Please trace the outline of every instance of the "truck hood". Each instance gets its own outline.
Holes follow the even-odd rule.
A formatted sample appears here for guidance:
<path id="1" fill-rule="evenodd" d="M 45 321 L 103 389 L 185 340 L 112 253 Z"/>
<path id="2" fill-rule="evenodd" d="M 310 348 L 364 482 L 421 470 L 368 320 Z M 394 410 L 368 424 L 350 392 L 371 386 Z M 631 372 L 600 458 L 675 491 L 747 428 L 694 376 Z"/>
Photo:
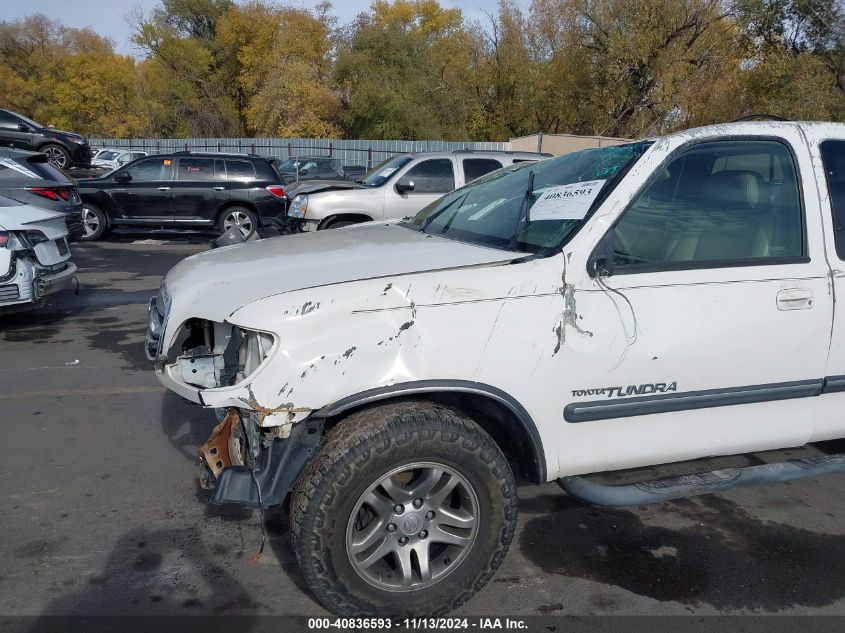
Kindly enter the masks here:
<path id="1" fill-rule="evenodd" d="M 295 195 L 303 193 L 314 193 L 333 190 L 365 189 L 365 187 L 357 183 L 350 181 L 328 180 L 304 180 L 292 184 L 286 189 L 288 197 L 291 198 Z"/>
<path id="2" fill-rule="evenodd" d="M 266 297 L 303 289 L 347 282 L 453 268 L 508 262 L 521 254 L 463 243 L 418 232 L 401 226 L 394 221 L 356 225 L 345 228 L 260 240 L 204 252 L 185 259 L 168 273 L 165 282 L 172 303 L 171 318 L 183 320 L 194 316 L 220 322 L 247 304 Z"/>

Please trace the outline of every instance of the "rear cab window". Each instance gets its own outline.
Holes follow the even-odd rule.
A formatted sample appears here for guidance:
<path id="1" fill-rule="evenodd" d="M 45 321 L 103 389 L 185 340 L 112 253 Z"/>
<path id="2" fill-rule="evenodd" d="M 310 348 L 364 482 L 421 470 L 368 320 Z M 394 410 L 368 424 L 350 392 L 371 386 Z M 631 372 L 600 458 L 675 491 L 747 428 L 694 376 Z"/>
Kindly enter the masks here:
<path id="1" fill-rule="evenodd" d="M 462 160 L 462 165 L 464 173 L 464 178 L 466 183 L 470 182 L 480 177 L 503 167 L 502 163 L 497 160 L 488 158 L 466 158 Z"/>
<path id="2" fill-rule="evenodd" d="M 840 260 L 845 260 L 845 140 L 825 140 L 820 145 L 820 149 L 825 176 L 828 189 L 834 230 L 835 247 L 837 255 Z"/>

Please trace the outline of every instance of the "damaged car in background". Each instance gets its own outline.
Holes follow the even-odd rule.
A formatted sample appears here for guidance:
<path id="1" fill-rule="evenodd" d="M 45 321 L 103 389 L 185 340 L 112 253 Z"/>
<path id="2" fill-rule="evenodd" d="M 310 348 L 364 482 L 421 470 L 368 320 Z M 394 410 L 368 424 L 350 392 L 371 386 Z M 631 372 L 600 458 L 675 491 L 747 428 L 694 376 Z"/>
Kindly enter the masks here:
<path id="1" fill-rule="evenodd" d="M 579 151 L 558 158 L 499 169 L 430 203 L 410 221 L 383 221 L 227 247 L 189 257 L 170 271 L 150 305 L 146 349 L 160 383 L 192 402 L 215 410 L 219 423 L 200 450 L 202 484 L 210 490 L 210 501 L 265 507 L 289 504 L 293 550 L 309 589 L 326 608 L 337 614 L 434 615 L 456 608 L 482 588 L 501 564 L 515 532 L 517 505 L 514 471 L 539 484 L 557 480 L 568 494 L 598 505 L 634 505 L 845 470 L 845 456 L 825 453 L 813 443 L 845 436 L 845 321 L 833 301 L 845 288 L 845 124 L 742 122 L 684 131 L 658 139 Z M 760 463 L 756 457 L 785 447 L 802 447 L 807 456 Z M 690 461 L 718 457 L 712 471 Z"/>
<path id="2" fill-rule="evenodd" d="M 47 296 L 71 285 L 76 271 L 76 265 L 70 261 L 71 255 L 67 239 L 66 215 L 61 212 L 43 209 L 5 197 L 0 195 L 0 314 L 30 309 L 41 305 Z"/>

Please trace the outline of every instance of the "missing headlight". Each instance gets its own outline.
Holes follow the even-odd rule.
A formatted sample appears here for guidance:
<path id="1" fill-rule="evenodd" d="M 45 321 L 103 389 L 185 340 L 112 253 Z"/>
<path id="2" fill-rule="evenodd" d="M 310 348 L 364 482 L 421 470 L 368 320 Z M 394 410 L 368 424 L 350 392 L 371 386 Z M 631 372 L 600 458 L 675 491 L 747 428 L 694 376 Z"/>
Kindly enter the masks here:
<path id="1" fill-rule="evenodd" d="M 253 373 L 264 361 L 273 347 L 273 337 L 269 334 L 245 329 L 226 323 L 221 323 L 200 319 L 190 319 L 184 325 L 170 351 L 180 350 L 178 354 L 167 354 L 170 358 L 174 357 L 184 382 L 197 387 L 210 388 L 234 385 L 240 383 Z"/>

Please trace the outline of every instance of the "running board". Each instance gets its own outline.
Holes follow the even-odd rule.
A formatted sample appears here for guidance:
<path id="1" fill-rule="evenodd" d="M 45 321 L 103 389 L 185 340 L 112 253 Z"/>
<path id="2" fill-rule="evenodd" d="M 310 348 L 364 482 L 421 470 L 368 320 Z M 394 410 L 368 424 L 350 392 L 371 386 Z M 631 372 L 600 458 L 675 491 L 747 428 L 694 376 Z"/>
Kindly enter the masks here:
<path id="1" fill-rule="evenodd" d="M 658 479 L 623 485 L 600 484 L 580 476 L 558 478 L 559 485 L 570 495 L 588 503 L 604 506 L 635 506 L 711 493 L 721 492 L 735 488 L 776 483 L 827 474 L 845 473 L 845 453 L 825 456 L 814 456 L 777 463 L 738 468 L 732 468 Z"/>

